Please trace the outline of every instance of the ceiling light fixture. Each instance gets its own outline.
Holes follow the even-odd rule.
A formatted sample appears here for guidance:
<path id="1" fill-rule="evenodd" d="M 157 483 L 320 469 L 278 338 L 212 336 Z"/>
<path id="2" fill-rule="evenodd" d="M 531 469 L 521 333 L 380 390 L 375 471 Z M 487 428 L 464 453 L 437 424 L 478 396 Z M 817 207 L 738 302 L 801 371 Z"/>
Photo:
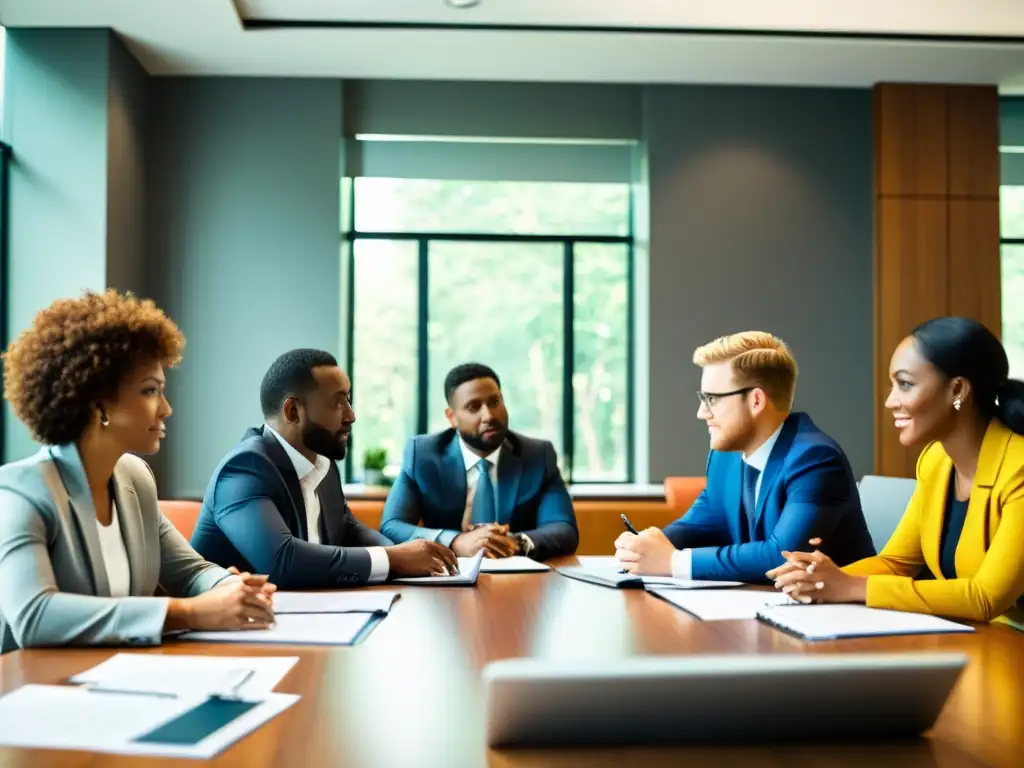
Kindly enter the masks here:
<path id="1" fill-rule="evenodd" d="M 479 5 L 482 0 L 445 0 L 445 3 L 449 6 L 456 9 L 467 9 Z"/>

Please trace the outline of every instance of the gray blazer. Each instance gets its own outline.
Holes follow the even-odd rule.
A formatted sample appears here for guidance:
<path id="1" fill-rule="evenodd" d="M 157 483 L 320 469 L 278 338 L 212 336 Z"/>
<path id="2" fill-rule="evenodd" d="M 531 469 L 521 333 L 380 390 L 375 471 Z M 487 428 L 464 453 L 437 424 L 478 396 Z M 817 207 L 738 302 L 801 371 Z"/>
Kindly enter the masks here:
<path id="1" fill-rule="evenodd" d="M 83 464 L 74 444 L 44 447 L 33 456 L 0 468 L 0 652 L 35 646 L 87 645 L 158 645 L 161 641 L 170 597 L 154 597 L 158 591 L 171 597 L 191 597 L 207 591 L 229 575 L 227 571 L 202 559 L 160 511 L 154 476 L 145 461 L 127 454 L 116 463 L 113 479 L 114 498 L 130 567 L 130 596 L 112 599 L 96 526 L 96 516 Z"/>

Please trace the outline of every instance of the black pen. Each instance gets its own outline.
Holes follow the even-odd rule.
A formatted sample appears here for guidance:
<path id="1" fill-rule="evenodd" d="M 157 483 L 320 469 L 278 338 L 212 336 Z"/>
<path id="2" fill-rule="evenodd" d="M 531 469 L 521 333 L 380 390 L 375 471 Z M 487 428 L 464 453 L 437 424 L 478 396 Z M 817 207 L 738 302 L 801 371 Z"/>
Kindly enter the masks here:
<path id="1" fill-rule="evenodd" d="M 631 533 L 635 535 L 639 535 L 638 532 L 632 524 L 624 513 L 620 515 L 620 516 L 627 530 Z M 629 572 L 624 568 L 619 570 L 619 574 L 625 574 Z"/>

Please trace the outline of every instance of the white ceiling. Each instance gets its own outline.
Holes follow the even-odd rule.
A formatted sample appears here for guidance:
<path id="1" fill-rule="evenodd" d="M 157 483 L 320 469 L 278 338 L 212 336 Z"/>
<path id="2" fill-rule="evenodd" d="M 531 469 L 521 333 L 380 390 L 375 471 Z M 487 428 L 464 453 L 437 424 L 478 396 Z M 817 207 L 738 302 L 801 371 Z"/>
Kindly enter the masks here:
<path id="1" fill-rule="evenodd" d="M 477 8 L 452 9 L 441 0 L 0 0 L 0 23 L 11 26 L 115 28 L 151 74 L 542 81 L 771 84 L 867 86 L 880 81 L 901 81 L 999 84 L 1004 92 L 1024 92 L 1024 0 L 729 0 L 482 0 Z M 246 19 L 309 22 L 505 25 L 501 29 L 288 27 L 276 29 L 246 28 Z M 831 33 L 862 37 L 767 36 L 756 32 Z M 587 31 L 515 29 L 524 26 L 561 27 L 588 27 Z M 703 30 L 702 34 L 672 33 L 672 29 Z M 725 29 L 734 34 L 708 34 Z"/>

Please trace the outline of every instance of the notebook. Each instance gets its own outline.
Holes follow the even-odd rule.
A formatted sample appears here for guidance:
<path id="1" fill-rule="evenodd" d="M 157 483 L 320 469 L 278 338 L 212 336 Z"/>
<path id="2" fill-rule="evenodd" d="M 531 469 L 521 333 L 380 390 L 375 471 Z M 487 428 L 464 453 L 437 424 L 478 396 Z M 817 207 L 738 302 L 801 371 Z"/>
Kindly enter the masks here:
<path id="1" fill-rule="evenodd" d="M 942 633 L 969 633 L 975 631 L 973 627 L 931 615 L 871 608 L 863 605 L 838 604 L 814 605 L 789 605 L 765 607 L 758 610 L 757 618 L 771 625 L 807 640 L 823 640 L 875 636 Z"/>
<path id="2" fill-rule="evenodd" d="M 639 576 L 627 573 L 620 573 L 618 567 L 608 567 L 567 566 L 555 569 L 559 573 L 570 578 L 612 588 L 627 589 L 640 589 L 654 587 L 665 589 L 710 589 L 741 586 L 741 582 L 731 581 L 713 581 L 680 579 L 664 576 Z"/>
<path id="3" fill-rule="evenodd" d="M 400 596 L 398 591 L 373 590 L 369 591 L 275 592 L 273 599 L 274 614 L 345 613 L 388 613 L 393 603 Z"/>
<path id="4" fill-rule="evenodd" d="M 453 586 L 471 586 L 476 584 L 484 555 L 484 551 L 482 548 L 475 557 L 469 558 L 458 558 L 459 573 L 452 575 L 396 578 L 391 581 L 396 583 L 418 585 Z"/>
<path id="5" fill-rule="evenodd" d="M 484 573 L 521 573 L 544 572 L 551 570 L 551 567 L 543 563 L 524 556 L 513 556 L 505 558 L 492 559 L 484 558 L 481 562 L 480 571 Z"/>

